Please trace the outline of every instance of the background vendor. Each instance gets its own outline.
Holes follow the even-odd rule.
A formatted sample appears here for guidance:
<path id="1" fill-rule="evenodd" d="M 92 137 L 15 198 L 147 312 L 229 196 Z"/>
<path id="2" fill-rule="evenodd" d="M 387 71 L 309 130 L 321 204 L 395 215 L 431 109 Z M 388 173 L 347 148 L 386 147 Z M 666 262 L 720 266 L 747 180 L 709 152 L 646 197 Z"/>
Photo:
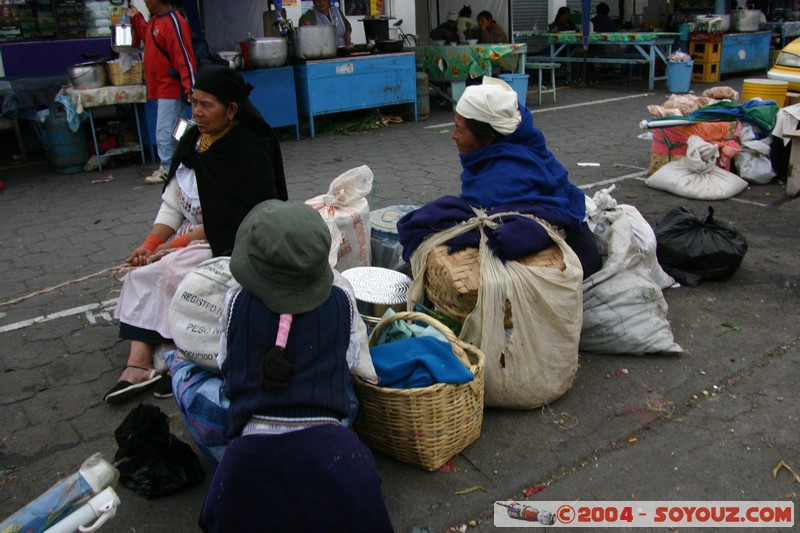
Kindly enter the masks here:
<path id="1" fill-rule="evenodd" d="M 302 26 L 333 24 L 335 28 L 336 42 L 336 47 L 348 46 L 352 44 L 351 37 L 351 26 L 339 7 L 331 7 L 330 0 L 313 0 L 314 7 L 301 16 L 299 23 Z"/>

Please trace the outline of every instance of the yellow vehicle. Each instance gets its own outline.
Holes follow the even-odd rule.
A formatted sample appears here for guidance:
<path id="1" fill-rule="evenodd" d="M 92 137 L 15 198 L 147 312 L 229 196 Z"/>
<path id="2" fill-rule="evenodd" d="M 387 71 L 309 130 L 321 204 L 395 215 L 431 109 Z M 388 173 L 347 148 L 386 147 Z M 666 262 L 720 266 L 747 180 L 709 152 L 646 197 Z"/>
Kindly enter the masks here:
<path id="1" fill-rule="evenodd" d="M 788 89 L 791 91 L 800 91 L 800 37 L 786 45 L 779 54 L 774 66 L 768 71 L 767 76 L 770 79 L 784 81 L 788 81 Z"/>

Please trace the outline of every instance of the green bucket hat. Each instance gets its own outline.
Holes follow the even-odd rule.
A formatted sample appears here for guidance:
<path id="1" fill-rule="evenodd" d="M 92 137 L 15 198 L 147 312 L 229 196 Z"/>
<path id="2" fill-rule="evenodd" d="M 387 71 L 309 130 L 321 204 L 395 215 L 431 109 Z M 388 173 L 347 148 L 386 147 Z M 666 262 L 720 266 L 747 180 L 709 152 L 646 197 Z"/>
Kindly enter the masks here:
<path id="1" fill-rule="evenodd" d="M 333 281 L 333 273 L 328 261 L 331 244 L 330 231 L 320 215 L 315 209 L 304 203 L 268 200 L 255 206 L 244 219 L 238 230 L 230 262 L 230 270 L 234 277 L 242 286 L 260 299 L 268 309 L 276 313 L 301 314 L 317 308 L 329 298 Z"/>

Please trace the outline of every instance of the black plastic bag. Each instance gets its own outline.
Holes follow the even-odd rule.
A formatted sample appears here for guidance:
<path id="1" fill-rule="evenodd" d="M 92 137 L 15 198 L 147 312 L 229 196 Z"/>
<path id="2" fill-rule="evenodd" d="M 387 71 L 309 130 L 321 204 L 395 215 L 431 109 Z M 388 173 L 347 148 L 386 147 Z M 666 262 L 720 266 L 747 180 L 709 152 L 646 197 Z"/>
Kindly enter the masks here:
<path id="1" fill-rule="evenodd" d="M 714 220 L 714 209 L 709 206 L 707 215 L 701 219 L 689 208 L 680 206 L 670 211 L 655 227 L 658 261 L 666 272 L 682 284 L 693 287 L 706 280 L 720 281 L 731 277 L 739 268 L 748 248 L 745 237 L 730 222 Z"/>
<path id="2" fill-rule="evenodd" d="M 120 474 L 119 482 L 136 493 L 149 499 L 159 498 L 199 484 L 203 481 L 205 475 L 201 463 L 191 447 L 170 433 L 168 418 L 157 406 L 140 404 L 131 411 L 115 431 L 115 438 L 119 447 L 115 457 L 115 462 Z"/>

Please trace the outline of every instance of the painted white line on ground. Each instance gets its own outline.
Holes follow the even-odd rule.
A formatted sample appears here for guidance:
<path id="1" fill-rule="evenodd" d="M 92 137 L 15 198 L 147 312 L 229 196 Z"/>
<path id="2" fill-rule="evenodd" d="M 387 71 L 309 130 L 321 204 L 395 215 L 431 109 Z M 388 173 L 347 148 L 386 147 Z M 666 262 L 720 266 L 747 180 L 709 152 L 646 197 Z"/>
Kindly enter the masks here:
<path id="1" fill-rule="evenodd" d="M 113 299 L 100 303 L 90 304 L 48 314 L 3 326 L 0 326 L 0 333 L 16 330 L 36 324 L 45 322 L 64 317 L 76 315 L 97 309 L 100 309 L 115 305 L 118 299 Z"/>
<path id="2" fill-rule="evenodd" d="M 605 104 L 625 100 L 650 96 L 653 94 L 651 93 L 644 93 L 642 94 L 631 95 L 622 97 L 605 99 L 582 103 L 554 107 L 542 109 L 529 109 L 533 114 L 561 110 L 594 105 Z M 424 126 L 424 129 L 449 128 L 454 126 L 454 122 L 449 122 L 447 123 L 437 124 Z"/>
<path id="3" fill-rule="evenodd" d="M 592 183 L 581 185 L 578 187 L 581 189 L 588 189 L 601 186 L 613 184 L 618 182 L 630 179 L 639 179 L 646 175 L 648 171 L 644 170 L 639 172 L 638 172 L 621 176 L 616 178 L 612 178 Z"/>
<path id="4" fill-rule="evenodd" d="M 534 109 L 529 109 L 533 114 L 568 109 L 615 102 L 637 98 L 652 96 L 653 93 L 642 93 L 644 94 L 639 94 L 593 101 L 549 108 L 532 110 Z"/>
<path id="5" fill-rule="evenodd" d="M 741 203 L 758 206 L 761 207 L 769 207 L 769 205 L 753 201 L 736 198 L 730 198 L 731 201 L 739 202 Z"/>
<path id="6" fill-rule="evenodd" d="M 446 123 L 432 125 L 424 126 L 424 129 L 431 129 L 446 128 L 450 128 L 454 126 L 454 122 L 450 122 Z"/>

